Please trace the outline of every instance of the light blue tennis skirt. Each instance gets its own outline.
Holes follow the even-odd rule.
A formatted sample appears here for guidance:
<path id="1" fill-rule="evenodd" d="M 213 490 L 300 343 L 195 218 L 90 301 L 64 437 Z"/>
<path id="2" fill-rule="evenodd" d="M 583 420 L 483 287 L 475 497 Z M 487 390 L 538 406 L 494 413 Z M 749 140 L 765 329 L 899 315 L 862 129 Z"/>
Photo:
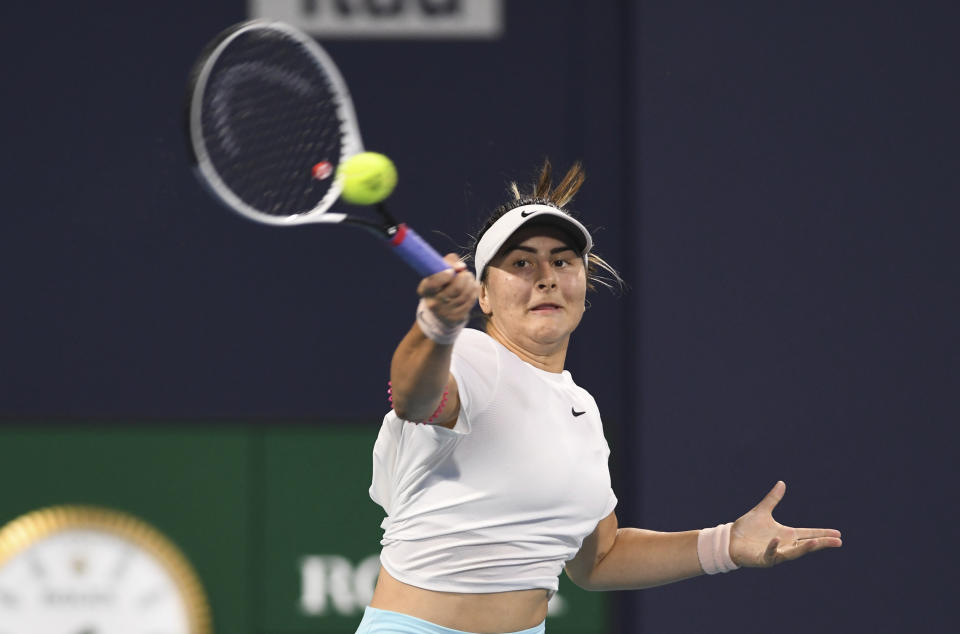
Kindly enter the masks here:
<path id="1" fill-rule="evenodd" d="M 437 625 L 421 619 L 391 611 L 377 609 L 367 606 L 356 634 L 470 634 L 470 633 Z M 508 634 L 545 634 L 545 624 L 542 623 L 535 627 Z"/>

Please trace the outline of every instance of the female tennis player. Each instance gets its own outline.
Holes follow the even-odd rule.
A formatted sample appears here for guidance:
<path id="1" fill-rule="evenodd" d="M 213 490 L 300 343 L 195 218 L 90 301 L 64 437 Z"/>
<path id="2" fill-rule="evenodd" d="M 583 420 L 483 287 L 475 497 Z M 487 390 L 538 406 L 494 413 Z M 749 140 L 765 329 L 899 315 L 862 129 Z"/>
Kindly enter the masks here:
<path id="1" fill-rule="evenodd" d="M 784 494 L 785 485 L 779 481 L 758 505 L 734 522 L 702 530 L 663 532 L 618 527 L 608 465 L 608 450 L 597 405 L 563 367 L 570 337 L 584 315 L 586 292 L 599 282 L 620 282 L 617 273 L 593 253 L 590 232 L 564 209 L 585 179 L 577 164 L 554 189 L 547 161 L 532 192 L 524 197 L 513 183 L 514 201 L 496 210 L 479 234 L 473 251 L 475 277 L 453 253 L 446 257 L 452 268 L 423 279 L 417 289 L 420 299 L 414 324 L 395 350 L 391 368 L 392 410 L 385 417 L 375 448 L 371 497 L 386 510 L 380 577 L 357 634 L 542 633 L 549 599 L 556 591 L 561 570 L 580 586 L 592 590 L 645 588 L 743 567 L 767 567 L 842 543 L 838 530 L 800 529 L 777 524 L 771 513 Z M 477 301 L 485 319 L 485 331 L 463 328 Z"/>

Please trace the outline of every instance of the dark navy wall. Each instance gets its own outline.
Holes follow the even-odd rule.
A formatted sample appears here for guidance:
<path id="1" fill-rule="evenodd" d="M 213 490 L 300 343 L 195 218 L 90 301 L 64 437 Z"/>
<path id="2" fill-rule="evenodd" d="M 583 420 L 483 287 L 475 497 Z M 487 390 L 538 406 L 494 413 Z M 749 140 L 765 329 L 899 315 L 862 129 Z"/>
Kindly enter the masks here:
<path id="1" fill-rule="evenodd" d="M 951 3 L 602 2 L 507 0 L 505 36 L 493 41 L 332 41 L 328 45 L 351 85 L 367 147 L 392 155 L 402 175 L 391 208 L 443 250 L 454 250 L 503 197 L 508 179 L 529 179 L 545 155 L 561 168 L 584 160 L 589 180 L 575 206 L 594 229 L 600 251 L 623 271 L 633 289 L 621 299 L 600 292 L 572 343 L 569 368 L 595 396 L 608 420 L 623 522 L 664 530 L 696 528 L 736 518 L 782 477 L 789 489 L 778 515 L 785 523 L 834 526 L 845 531 L 845 548 L 771 571 L 748 571 L 618 597 L 618 631 L 888 631 L 949 629 L 947 583 L 957 558 L 948 532 L 955 523 L 952 427 L 957 421 L 957 236 L 958 48 L 952 33 L 960 13 Z M 5 191 L 0 267 L 0 418 L 12 421 L 110 420 L 115 422 L 344 420 L 374 427 L 385 409 L 384 387 L 391 348 L 411 323 L 416 277 L 362 233 L 323 227 L 276 229 L 248 223 L 215 205 L 187 171 L 180 113 L 188 68 L 207 38 L 246 15 L 243 1 L 47 4 L 9 9 L 4 46 L 4 145 L 0 166 Z"/>
<path id="2" fill-rule="evenodd" d="M 845 548 L 768 572 L 748 571 L 645 592 L 634 611 L 647 632 L 737 631 L 952 632 L 950 576 L 958 555 L 948 533 L 955 523 L 958 354 L 957 235 L 960 84 L 957 77 L 957 4 L 932 2 L 719 3 L 684 1 L 646 2 L 635 20 L 641 66 L 637 88 L 642 108 L 635 149 L 642 177 L 636 190 L 642 212 L 638 356 L 643 518 L 652 527 L 672 530 L 727 521 L 759 499 L 778 478 L 789 486 L 776 516 L 787 524 L 836 527 L 844 531 Z"/>
<path id="3" fill-rule="evenodd" d="M 350 417 L 374 420 L 382 416 L 389 357 L 395 343 L 411 324 L 417 278 L 364 233 L 318 226 L 283 230 L 247 223 L 216 205 L 193 179 L 185 161 L 180 108 L 189 67 L 205 42 L 223 27 L 244 17 L 243 2 L 221 2 L 194 13 L 191 3 L 160 3 L 104 9 L 67 3 L 62 10 L 35 8 L 31 18 L 47 27 L 48 49 L 30 33 L 15 32 L 13 50 L 26 59 L 11 63 L 10 91 L 21 97 L 8 102 L 8 224 L 2 239 L 9 301 L 3 342 L 7 361 L 2 407 L 5 415 L 127 418 Z M 504 200 L 509 179 L 531 180 L 544 156 L 563 170 L 579 157 L 585 161 L 592 181 L 579 202 L 603 252 L 618 261 L 622 182 L 618 159 L 627 151 L 620 134 L 621 96 L 617 5 L 589 11 L 571 2 L 541 12 L 533 1 L 509 4 L 504 39 L 481 41 L 332 41 L 328 45 L 350 84 L 367 147 L 393 156 L 401 175 L 391 208 L 445 252 L 459 249 L 489 210 Z M 575 347 L 574 356 L 596 366 L 610 352 L 622 307 L 610 298 L 600 298 L 587 326 L 603 344 Z M 601 378 L 596 389 L 614 396 L 620 391 Z"/>

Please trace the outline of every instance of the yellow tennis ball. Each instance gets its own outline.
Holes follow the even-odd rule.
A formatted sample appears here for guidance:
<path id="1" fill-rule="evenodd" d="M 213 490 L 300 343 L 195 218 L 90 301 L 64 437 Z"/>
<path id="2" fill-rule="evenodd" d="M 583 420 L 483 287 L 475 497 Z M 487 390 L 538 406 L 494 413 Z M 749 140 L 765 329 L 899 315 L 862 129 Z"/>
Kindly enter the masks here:
<path id="1" fill-rule="evenodd" d="M 373 152 L 364 152 L 353 156 L 338 166 L 338 174 L 342 180 L 342 187 L 341 198 L 349 203 L 361 205 L 371 205 L 382 201 L 390 195 L 397 183 L 398 178 L 396 169 L 392 161 L 385 155 Z"/>

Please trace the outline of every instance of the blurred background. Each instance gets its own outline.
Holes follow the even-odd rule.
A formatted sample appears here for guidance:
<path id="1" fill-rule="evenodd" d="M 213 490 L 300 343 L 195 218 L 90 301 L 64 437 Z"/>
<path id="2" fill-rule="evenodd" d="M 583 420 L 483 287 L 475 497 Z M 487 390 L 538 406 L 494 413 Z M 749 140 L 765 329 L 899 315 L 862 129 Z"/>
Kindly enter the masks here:
<path id="1" fill-rule="evenodd" d="M 582 159 L 589 179 L 572 207 L 593 231 L 598 251 L 618 268 L 631 286 L 622 297 L 599 291 L 572 341 L 567 368 L 596 398 L 605 417 L 621 525 L 680 531 L 734 520 L 783 478 L 789 489 L 775 516 L 786 525 L 839 527 L 845 547 L 766 571 L 749 570 L 640 592 L 585 593 L 564 582 L 548 623 L 551 633 L 955 631 L 950 581 L 959 558 L 950 531 L 957 521 L 954 428 L 958 421 L 958 187 L 960 5 L 950 2 L 773 2 L 510 0 L 169 0 L 165 2 L 41 2 L 12 4 L 5 10 L 2 180 L 5 221 L 0 236 L 0 526 L 35 509 L 62 504 L 93 504 L 134 514 L 172 540 L 191 562 L 207 594 L 217 633 L 353 632 L 370 592 L 383 513 L 367 496 L 372 445 L 385 410 L 389 358 L 414 317 L 416 276 L 365 233 L 330 227 L 270 228 L 239 219 L 208 196 L 189 169 L 183 132 L 183 101 L 189 69 L 205 43 L 221 29 L 249 17 L 283 17 L 315 34 L 337 61 L 351 88 L 366 147 L 393 157 L 401 176 L 390 207 L 442 252 L 461 251 L 512 180 L 528 183 L 545 157 L 560 171 Z M 0 623 L 16 607 L 0 566 Z"/>

